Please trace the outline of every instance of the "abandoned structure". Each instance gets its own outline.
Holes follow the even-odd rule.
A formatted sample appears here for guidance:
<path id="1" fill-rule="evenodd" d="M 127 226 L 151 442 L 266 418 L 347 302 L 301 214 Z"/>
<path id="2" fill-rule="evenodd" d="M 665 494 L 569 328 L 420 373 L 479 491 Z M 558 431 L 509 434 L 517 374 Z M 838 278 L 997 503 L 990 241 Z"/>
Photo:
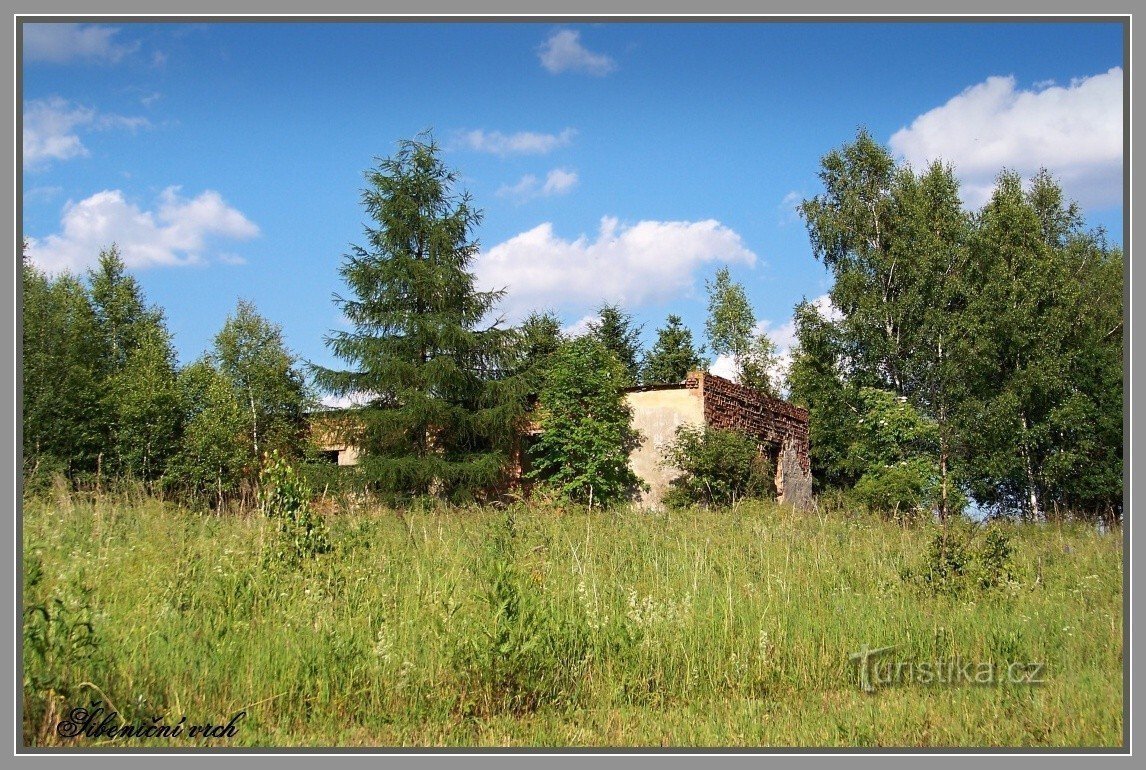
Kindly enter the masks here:
<path id="1" fill-rule="evenodd" d="M 651 487 L 641 497 L 641 505 L 657 507 L 677 472 L 661 463 L 664 446 L 674 439 L 677 428 L 686 423 L 740 431 L 756 439 L 760 451 L 768 454 L 776 469 L 776 488 L 779 501 L 801 508 L 808 507 L 811 499 L 811 478 L 809 456 L 808 412 L 804 409 L 709 373 L 691 372 L 682 383 L 630 388 L 624 394 L 633 411 L 633 424 L 642 434 L 642 444 L 629 456 L 633 471 Z"/>
<path id="2" fill-rule="evenodd" d="M 709 373 L 692 371 L 682 383 L 635 387 L 625 390 L 625 398 L 632 409 L 634 427 L 642 434 L 642 442 L 629 457 L 635 474 L 649 485 L 638 502 L 645 507 L 658 507 L 671 482 L 679 472 L 664 465 L 662 459 L 665 446 L 674 439 L 677 428 L 685 424 L 737 430 L 751 436 L 774 463 L 778 501 L 800 508 L 806 508 L 811 502 L 811 477 L 809 457 L 808 412 L 804 409 Z M 355 465 L 358 461 L 358 449 L 339 437 L 345 434 L 332 420 L 342 419 L 337 414 L 326 413 L 321 421 L 312 423 L 313 436 L 320 451 L 327 459 L 340 465 Z"/>

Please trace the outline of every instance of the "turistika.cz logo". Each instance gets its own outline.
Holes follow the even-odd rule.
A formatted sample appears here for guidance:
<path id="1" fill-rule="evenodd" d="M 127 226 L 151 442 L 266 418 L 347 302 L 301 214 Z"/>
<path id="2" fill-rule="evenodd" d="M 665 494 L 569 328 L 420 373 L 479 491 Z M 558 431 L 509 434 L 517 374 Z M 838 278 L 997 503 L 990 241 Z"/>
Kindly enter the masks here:
<path id="1" fill-rule="evenodd" d="M 849 660 L 858 663 L 861 689 L 866 692 L 873 692 L 883 686 L 922 685 L 928 686 L 941 685 L 949 686 L 970 685 L 1037 685 L 1045 682 L 1045 664 L 1036 662 L 1009 661 L 1001 663 L 990 661 L 977 662 L 957 657 L 945 660 L 927 661 L 890 659 L 885 655 L 895 649 L 895 645 L 871 649 L 865 645 L 860 651 L 848 654 Z"/>

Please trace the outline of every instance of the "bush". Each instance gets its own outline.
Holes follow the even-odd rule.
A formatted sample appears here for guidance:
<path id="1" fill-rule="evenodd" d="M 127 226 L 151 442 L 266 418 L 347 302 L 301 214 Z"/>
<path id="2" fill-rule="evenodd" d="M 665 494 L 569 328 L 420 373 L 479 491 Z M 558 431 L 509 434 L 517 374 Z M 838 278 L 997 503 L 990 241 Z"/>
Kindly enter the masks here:
<path id="1" fill-rule="evenodd" d="M 913 568 L 905 570 L 902 575 L 904 580 L 917 583 L 933 593 L 959 593 L 972 586 L 987 590 L 994 588 L 1010 580 L 1013 550 L 1009 537 L 997 527 L 988 527 L 980 538 L 974 528 L 953 522 L 946 528 L 936 532 L 929 542 L 922 560 Z"/>
<path id="2" fill-rule="evenodd" d="M 310 507 L 310 491 L 290 465 L 275 452 L 268 459 L 260 475 L 260 508 L 267 517 L 276 522 L 279 539 L 276 549 L 269 555 L 273 560 L 289 564 L 296 564 L 307 558 L 330 551 L 331 547 L 324 522 Z"/>
<path id="3" fill-rule="evenodd" d="M 674 440 L 664 449 L 664 463 L 680 470 L 682 474 L 673 480 L 664 500 L 666 504 L 677 507 L 698 504 L 714 507 L 729 506 L 744 498 L 760 498 L 773 496 L 775 471 L 773 464 L 759 449 L 755 441 L 743 433 L 704 426 L 698 427 L 686 424 L 678 427 Z"/>

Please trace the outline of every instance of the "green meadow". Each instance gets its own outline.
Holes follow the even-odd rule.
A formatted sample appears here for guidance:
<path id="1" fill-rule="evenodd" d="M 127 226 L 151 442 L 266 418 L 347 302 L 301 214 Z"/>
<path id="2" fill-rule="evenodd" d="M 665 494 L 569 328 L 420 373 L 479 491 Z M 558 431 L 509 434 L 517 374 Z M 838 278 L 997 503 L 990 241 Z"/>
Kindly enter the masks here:
<path id="1" fill-rule="evenodd" d="M 974 576 L 942 586 L 928 580 L 928 550 L 942 534 L 938 524 L 902 525 L 842 509 L 801 513 L 767 502 L 745 502 L 729 510 L 597 511 L 532 502 L 501 509 L 416 506 L 400 512 L 346 499 L 324 514 L 332 549 L 293 564 L 275 558 L 275 526 L 257 513 L 213 516 L 149 498 L 86 497 L 59 492 L 23 501 L 23 728 L 26 743 L 39 746 L 304 746 L 771 747 L 1122 746 L 1123 737 L 1123 534 L 1079 523 L 991 524 L 1008 545 L 1007 563 L 990 584 Z M 103 708 L 113 728 L 183 724 L 181 736 L 69 736 L 65 724 L 77 708 Z M 917 677 L 923 664 L 988 666 L 990 682 Z M 893 645 L 873 661 L 876 684 L 867 692 L 854 652 Z M 233 736 L 189 737 L 189 726 L 231 724 Z M 949 536 L 984 543 L 985 528 L 958 524 Z M 880 667 L 901 666 L 898 680 L 879 682 Z"/>

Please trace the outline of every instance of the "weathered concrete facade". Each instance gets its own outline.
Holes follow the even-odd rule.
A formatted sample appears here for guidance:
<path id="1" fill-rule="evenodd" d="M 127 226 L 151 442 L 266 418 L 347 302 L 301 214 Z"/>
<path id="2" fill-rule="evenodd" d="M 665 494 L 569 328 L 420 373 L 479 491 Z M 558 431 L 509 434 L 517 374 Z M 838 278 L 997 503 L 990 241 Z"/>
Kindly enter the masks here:
<path id="1" fill-rule="evenodd" d="M 673 440 L 677 428 L 683 424 L 701 425 L 704 421 L 703 401 L 699 390 L 681 385 L 629 390 L 624 396 L 633 413 L 633 425 L 642 435 L 643 441 L 630 455 L 630 464 L 635 474 L 651 487 L 641 495 L 640 504 L 651 507 L 658 506 L 671 481 L 679 472 L 661 465 L 664 447 Z"/>
<path id="2" fill-rule="evenodd" d="M 357 465 L 359 456 L 359 448 L 347 437 L 353 432 L 347 429 L 353 425 L 347 422 L 348 417 L 337 412 L 328 412 L 312 415 L 310 419 L 311 440 L 319 451 L 341 466 L 350 466 Z"/>
<path id="3" fill-rule="evenodd" d="M 768 453 L 775 461 L 777 494 L 780 501 L 801 508 L 807 507 L 811 500 L 811 481 L 808 432 L 808 414 L 806 410 L 717 376 L 702 372 L 692 372 L 682 384 L 634 388 L 625 393 L 634 414 L 634 424 L 644 436 L 641 446 L 632 453 L 631 460 L 635 472 L 652 487 L 642 495 L 641 504 L 648 506 L 657 506 L 669 484 L 678 472 L 660 463 L 663 447 L 673 439 L 677 426 L 687 423 L 738 430 L 756 439 L 761 451 Z"/>

